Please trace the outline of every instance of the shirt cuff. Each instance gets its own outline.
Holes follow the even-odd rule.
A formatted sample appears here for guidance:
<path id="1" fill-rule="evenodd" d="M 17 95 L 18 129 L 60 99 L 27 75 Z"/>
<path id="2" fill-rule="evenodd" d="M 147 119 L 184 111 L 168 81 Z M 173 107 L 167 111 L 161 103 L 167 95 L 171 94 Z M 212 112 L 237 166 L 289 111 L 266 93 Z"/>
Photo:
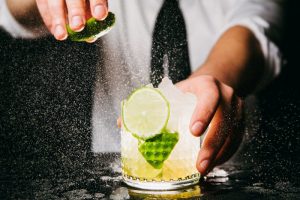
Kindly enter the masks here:
<path id="1" fill-rule="evenodd" d="M 7 5 L 6 0 L 2 0 L 1 2 L 0 0 L 0 27 L 10 34 L 12 37 L 17 38 L 21 38 L 32 39 L 37 37 L 37 35 L 32 32 L 21 25 L 14 17 L 11 13 Z"/>
<path id="2" fill-rule="evenodd" d="M 234 21 L 233 21 L 229 23 L 224 27 L 220 33 L 218 38 L 227 30 L 232 27 L 237 26 L 242 26 L 247 28 L 252 31 L 255 36 L 257 39 L 261 47 L 263 55 L 264 55 L 265 64 L 264 73 L 255 91 L 255 92 L 259 91 L 265 87 L 280 73 L 282 64 L 282 56 L 280 51 L 277 45 L 266 36 L 266 30 L 268 30 L 270 25 L 266 21 L 259 17 L 254 17 L 250 18 L 247 18 Z"/>

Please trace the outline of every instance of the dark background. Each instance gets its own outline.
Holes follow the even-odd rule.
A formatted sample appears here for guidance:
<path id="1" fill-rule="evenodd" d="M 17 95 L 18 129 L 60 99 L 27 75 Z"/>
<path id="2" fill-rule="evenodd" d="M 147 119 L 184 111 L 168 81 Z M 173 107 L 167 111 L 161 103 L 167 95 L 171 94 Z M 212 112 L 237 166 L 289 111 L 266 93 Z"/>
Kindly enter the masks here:
<path id="1" fill-rule="evenodd" d="M 39 177 L 56 177 L 75 176 L 88 164 L 90 156 L 91 118 L 92 94 L 93 84 L 95 80 L 95 65 L 98 59 L 97 47 L 93 44 L 86 44 L 67 42 L 58 42 L 51 38 L 47 38 L 29 41 L 13 39 L 2 31 L 0 35 L 0 178 L 3 182 L 10 179 L 27 179 Z M 250 164 L 255 165 L 253 178 L 270 181 L 296 181 L 299 185 L 299 144 L 300 117 L 299 37 L 299 3 L 295 1 L 289 1 L 286 9 L 283 37 L 281 47 L 287 62 L 280 76 L 258 96 L 261 115 L 259 119 L 260 127 L 257 131 L 257 137 L 253 138 L 247 154 Z"/>
<path id="2" fill-rule="evenodd" d="M 277 181 L 280 180 L 296 180 L 299 184 L 300 154 L 300 79 L 299 75 L 300 69 L 299 49 L 300 45 L 300 34 L 299 23 L 300 15 L 299 9 L 300 2 L 295 0 L 289 0 L 286 5 L 283 35 L 283 39 L 280 45 L 283 53 L 286 64 L 283 68 L 280 76 L 265 90 L 259 95 L 260 109 L 262 112 L 262 117 L 260 120 L 261 128 L 258 132 L 257 136 L 254 140 L 253 151 L 253 157 L 256 158 L 256 166 L 257 175 L 264 179 Z"/>
<path id="3" fill-rule="evenodd" d="M 58 42 L 51 38 L 31 41 L 13 39 L 1 32 L 0 49 L 1 54 L 0 75 L 0 135 L 1 175 L 10 175 L 19 177 L 44 176 L 67 176 L 83 166 L 90 148 L 92 93 L 95 75 L 95 69 L 97 50 L 94 45 L 68 42 Z"/>

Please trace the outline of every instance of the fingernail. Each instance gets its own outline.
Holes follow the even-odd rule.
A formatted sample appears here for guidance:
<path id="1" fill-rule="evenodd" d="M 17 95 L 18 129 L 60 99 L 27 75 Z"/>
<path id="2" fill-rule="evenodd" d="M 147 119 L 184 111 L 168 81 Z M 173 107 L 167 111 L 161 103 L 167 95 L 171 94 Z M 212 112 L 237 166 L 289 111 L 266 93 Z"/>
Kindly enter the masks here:
<path id="1" fill-rule="evenodd" d="M 205 160 L 200 163 L 200 167 L 201 167 L 203 171 L 206 171 L 209 166 L 209 160 Z"/>
<path id="2" fill-rule="evenodd" d="M 55 31 L 54 34 L 56 38 L 56 39 L 61 40 L 63 40 L 67 38 L 67 35 L 65 30 L 62 25 L 58 25 L 55 27 Z"/>
<path id="3" fill-rule="evenodd" d="M 96 17 L 96 18 L 101 20 L 105 19 L 107 11 L 106 7 L 102 5 L 98 5 L 94 7 L 94 17 Z"/>
<path id="4" fill-rule="evenodd" d="M 72 16 L 72 26 L 73 28 L 77 28 L 83 25 L 83 21 L 82 17 L 78 16 L 74 16 L 73 18 Z"/>
<path id="5" fill-rule="evenodd" d="M 202 125 L 204 124 L 198 121 L 193 124 L 195 125 L 193 125 L 191 130 L 192 134 L 196 135 L 200 135 L 201 131 L 202 132 L 204 126 Z"/>

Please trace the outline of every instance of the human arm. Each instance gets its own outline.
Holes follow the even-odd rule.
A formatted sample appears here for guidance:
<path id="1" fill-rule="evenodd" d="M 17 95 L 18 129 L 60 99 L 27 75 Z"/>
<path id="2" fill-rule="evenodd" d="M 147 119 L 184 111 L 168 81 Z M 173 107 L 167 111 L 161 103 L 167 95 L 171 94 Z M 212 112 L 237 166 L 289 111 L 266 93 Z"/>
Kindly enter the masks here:
<path id="1" fill-rule="evenodd" d="M 243 117 L 242 112 L 243 104 L 242 97 L 246 96 L 260 89 L 270 81 L 279 71 L 280 58 L 278 54 L 278 49 L 266 34 L 271 28 L 270 23 L 267 23 L 268 18 L 264 16 L 260 19 L 252 14 L 260 15 L 263 10 L 258 2 L 254 3 L 259 9 L 254 11 L 250 9 L 249 16 L 242 13 L 243 17 L 235 21 L 233 20 L 217 41 L 203 65 L 197 70 L 186 80 L 179 83 L 178 85 L 182 90 L 196 94 L 198 101 L 194 114 L 191 120 L 190 128 L 192 133 L 197 136 L 201 136 L 209 125 L 209 128 L 198 156 L 197 167 L 202 174 L 209 172 L 214 166 L 222 163 L 228 159 L 237 149 L 242 139 L 243 131 Z"/>
<path id="2" fill-rule="evenodd" d="M 226 31 L 219 39 L 211 51 L 206 61 L 198 70 L 193 73 L 191 77 L 196 77 L 200 75 L 208 75 L 213 77 L 225 84 L 233 88 L 238 96 L 246 96 L 252 93 L 257 88 L 260 81 L 263 77 L 265 61 L 260 45 L 253 33 L 245 27 L 239 26 L 235 26 Z"/>

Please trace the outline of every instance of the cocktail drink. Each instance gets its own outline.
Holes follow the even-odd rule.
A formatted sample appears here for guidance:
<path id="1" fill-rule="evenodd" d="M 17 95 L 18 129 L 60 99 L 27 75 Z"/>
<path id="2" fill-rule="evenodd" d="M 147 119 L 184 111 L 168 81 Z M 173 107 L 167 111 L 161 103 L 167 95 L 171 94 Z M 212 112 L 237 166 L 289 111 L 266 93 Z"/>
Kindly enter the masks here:
<path id="1" fill-rule="evenodd" d="M 122 118 L 121 141 L 121 157 L 123 178 L 124 182 L 131 186 L 144 189 L 159 190 L 175 189 L 198 183 L 200 176 L 196 168 L 196 162 L 197 156 L 200 146 L 200 139 L 192 135 L 189 130 L 189 123 L 196 104 L 196 97 L 191 94 L 182 92 L 175 87 L 169 79 L 164 78 L 158 88 L 154 88 L 150 85 L 135 90 L 127 99 L 122 102 Z"/>

